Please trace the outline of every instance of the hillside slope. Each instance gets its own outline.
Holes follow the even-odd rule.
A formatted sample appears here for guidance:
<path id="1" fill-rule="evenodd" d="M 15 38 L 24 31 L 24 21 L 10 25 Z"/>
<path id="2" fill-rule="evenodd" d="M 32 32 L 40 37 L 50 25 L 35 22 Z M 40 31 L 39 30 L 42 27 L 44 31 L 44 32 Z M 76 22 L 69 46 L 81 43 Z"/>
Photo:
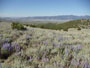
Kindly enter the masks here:
<path id="1" fill-rule="evenodd" d="M 27 24 L 25 25 L 32 27 L 36 27 L 45 29 L 49 29 L 58 30 L 62 30 L 62 29 L 66 31 L 70 28 L 77 28 L 79 30 L 83 28 L 86 29 L 90 28 L 90 20 L 88 19 L 89 20 L 86 19 L 84 20 L 75 20 L 63 23 L 59 24 L 60 23 L 48 23 L 44 24 L 42 23 L 38 24 L 32 23 L 27 25 Z"/>
<path id="2" fill-rule="evenodd" d="M 2 52 L 3 44 L 7 44 L 7 43 L 11 45 L 10 47 L 14 47 L 15 49 L 15 51 L 10 55 L 6 57 L 8 58 L 2 57 L 0 56 L 0 61 L 2 66 L 2 68 L 34 68 L 90 68 L 90 29 L 82 29 L 79 31 L 75 29 L 69 29 L 68 31 L 64 31 L 43 29 L 38 28 L 26 27 L 28 29 L 24 31 L 20 30 L 12 30 L 10 25 L 12 24 L 8 23 L 2 22 L 1 24 L 0 22 L 0 41 L 0 55 L 3 55 L 2 54 L 2 53 L 6 54 L 6 52 Z M 1 42 L 1 41 L 5 41 L 3 42 Z M 1 27 L 2 26 L 3 24 L 3 27 Z M 13 41 L 8 41 L 11 40 Z"/>

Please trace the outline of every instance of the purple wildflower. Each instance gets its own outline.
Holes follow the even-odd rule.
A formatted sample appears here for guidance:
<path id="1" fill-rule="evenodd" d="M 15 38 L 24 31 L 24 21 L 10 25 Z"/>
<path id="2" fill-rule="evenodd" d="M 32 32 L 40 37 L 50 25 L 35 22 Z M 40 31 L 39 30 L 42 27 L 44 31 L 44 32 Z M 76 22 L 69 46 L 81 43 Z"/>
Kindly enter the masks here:
<path id="1" fill-rule="evenodd" d="M 44 62 L 48 62 L 50 60 L 47 58 L 42 58 L 43 63 Z"/>
<path id="2" fill-rule="evenodd" d="M 88 68 L 90 68 L 90 65 L 88 65 Z"/>
<path id="3" fill-rule="evenodd" d="M 90 63 L 86 62 L 85 61 L 84 68 L 89 68 L 89 64 Z"/>
<path id="4" fill-rule="evenodd" d="M 58 39 L 58 41 L 63 41 L 64 39 L 61 35 Z"/>
<path id="5" fill-rule="evenodd" d="M 43 41 L 44 46 L 45 45 L 48 45 L 48 42 L 47 41 Z"/>
<path id="6" fill-rule="evenodd" d="M 29 58 L 29 62 L 32 62 L 33 59 L 31 55 Z"/>
<path id="7" fill-rule="evenodd" d="M 82 45 L 78 45 L 72 49 L 77 53 L 80 53 L 78 52 L 82 49 Z"/>
<path id="8" fill-rule="evenodd" d="M 54 42 L 53 41 L 53 46 L 56 47 L 58 45 Z"/>
<path id="9" fill-rule="evenodd" d="M 8 38 L 6 38 L 5 41 L 5 43 L 8 43 L 10 39 Z"/>
<path id="10" fill-rule="evenodd" d="M 13 48 L 10 43 L 4 43 L 2 47 L 2 49 L 9 51 L 13 51 Z"/>
<path id="11" fill-rule="evenodd" d="M 26 40 L 29 40 L 33 38 L 30 36 L 26 36 Z"/>

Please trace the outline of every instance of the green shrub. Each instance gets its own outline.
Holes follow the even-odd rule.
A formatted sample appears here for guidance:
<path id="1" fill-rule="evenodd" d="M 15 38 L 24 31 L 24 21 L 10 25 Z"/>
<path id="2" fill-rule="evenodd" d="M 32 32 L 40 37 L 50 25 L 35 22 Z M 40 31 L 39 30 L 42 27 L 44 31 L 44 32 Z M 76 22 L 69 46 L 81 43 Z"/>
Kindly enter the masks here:
<path id="1" fill-rule="evenodd" d="M 22 30 L 26 30 L 26 29 L 23 24 L 17 23 L 13 23 L 11 24 L 12 28 L 13 29 Z"/>
<path id="2" fill-rule="evenodd" d="M 36 27 L 36 25 L 30 24 L 30 27 Z"/>
<path id="3" fill-rule="evenodd" d="M 78 30 L 81 30 L 80 26 L 79 28 L 78 26 Z"/>

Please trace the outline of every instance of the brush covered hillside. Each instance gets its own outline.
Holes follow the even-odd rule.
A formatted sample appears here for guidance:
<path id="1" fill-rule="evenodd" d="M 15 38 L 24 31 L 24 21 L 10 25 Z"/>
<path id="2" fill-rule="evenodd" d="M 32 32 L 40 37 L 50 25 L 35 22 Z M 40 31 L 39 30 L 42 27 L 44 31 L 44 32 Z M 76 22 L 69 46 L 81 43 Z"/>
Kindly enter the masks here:
<path id="1" fill-rule="evenodd" d="M 90 28 L 90 19 L 86 20 L 87 19 L 84 19 L 80 20 L 75 20 L 63 23 L 43 23 L 45 24 L 41 23 L 35 24 L 36 23 L 26 24 L 26 26 L 35 27 L 47 29 L 58 30 L 63 30 L 68 31 L 69 28 L 78 28 L 76 29 L 81 30 L 83 27 L 85 29 Z"/>
<path id="2" fill-rule="evenodd" d="M 23 25 L 25 24 L 14 23 L 0 22 L 0 67 L 5 68 L 90 68 L 90 30 L 89 26 L 90 22 L 89 20 L 79 20 L 85 24 L 80 24 L 78 21 L 74 23 L 73 22 L 69 22 L 70 24 L 68 26 L 68 23 L 65 23 L 64 28 L 70 26 L 71 23 L 71 25 L 73 28 L 68 28 L 68 31 L 60 30 L 43 29 L 39 28 L 34 28 L 29 26 Z M 77 24 L 79 23 L 80 30 L 77 29 L 72 26 L 72 23 L 76 25 Z"/>

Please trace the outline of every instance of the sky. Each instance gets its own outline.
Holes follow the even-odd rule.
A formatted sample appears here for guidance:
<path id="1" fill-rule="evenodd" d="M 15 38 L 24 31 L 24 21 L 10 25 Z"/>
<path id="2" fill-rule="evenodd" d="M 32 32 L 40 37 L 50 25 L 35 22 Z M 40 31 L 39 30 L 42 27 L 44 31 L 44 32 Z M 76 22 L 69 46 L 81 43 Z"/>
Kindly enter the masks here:
<path id="1" fill-rule="evenodd" d="M 0 0 L 0 17 L 21 17 L 36 16 L 50 16 L 65 15 L 79 15 L 77 16 L 86 15 L 90 15 L 90 0 Z"/>

